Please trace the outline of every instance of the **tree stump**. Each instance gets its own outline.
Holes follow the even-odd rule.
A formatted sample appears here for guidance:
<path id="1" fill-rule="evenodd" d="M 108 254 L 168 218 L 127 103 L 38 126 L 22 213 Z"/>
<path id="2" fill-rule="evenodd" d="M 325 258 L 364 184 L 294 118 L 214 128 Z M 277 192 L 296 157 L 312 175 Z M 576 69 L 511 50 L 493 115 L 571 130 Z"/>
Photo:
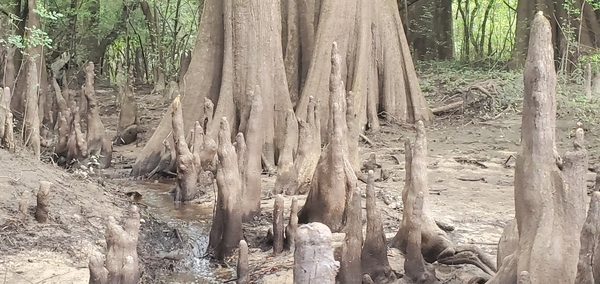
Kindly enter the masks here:
<path id="1" fill-rule="evenodd" d="M 236 283 L 239 284 L 245 284 L 249 282 L 249 271 L 248 264 L 249 266 L 248 253 L 248 246 L 245 240 L 240 240 L 239 245 L 239 252 L 237 264 L 237 279 Z"/>
<path id="2" fill-rule="evenodd" d="M 338 281 L 341 283 L 346 283 L 350 284 L 355 283 L 362 284 L 363 268 L 361 261 L 361 250 L 363 245 L 362 220 L 361 192 L 359 188 L 357 187 L 354 192 L 349 210 L 348 211 L 346 221 L 346 225 L 344 229 L 345 234 L 345 238 L 340 259 L 340 270 L 338 274 Z"/>
<path id="3" fill-rule="evenodd" d="M 329 143 L 322 152 L 314 174 L 306 202 L 299 214 L 299 223 L 320 222 L 328 226 L 334 232 L 340 232 L 345 222 L 345 218 L 357 181 L 356 175 L 349 158 L 347 135 L 346 108 L 346 94 L 344 84 L 341 80 L 341 72 L 340 68 L 342 59 L 338 53 L 337 45 L 334 41 L 332 48 L 331 57 L 332 65 L 330 79 L 330 108 L 328 138 Z"/>
<path id="4" fill-rule="evenodd" d="M 592 195 L 586 220 L 581 233 L 581 248 L 579 254 L 579 260 L 577 266 L 577 275 L 575 283 L 582 284 L 589 284 L 598 283 L 600 280 L 600 192 L 593 192 Z"/>
<path id="5" fill-rule="evenodd" d="M 105 261 L 102 261 L 102 257 L 97 255 L 92 256 L 89 263 L 90 275 L 90 283 L 99 284 L 117 283 L 126 284 L 135 284 L 139 282 L 141 274 L 140 274 L 138 261 L 137 246 L 140 223 L 140 216 L 138 206 L 132 205 L 121 227 L 113 217 L 109 216 L 106 232 L 107 251 Z"/>
<path id="6" fill-rule="evenodd" d="M 277 195 L 275 199 L 273 215 L 273 255 L 275 256 L 279 254 L 283 251 L 284 247 L 284 230 L 285 230 L 283 222 L 284 199 L 281 195 Z"/>
<path id="7" fill-rule="evenodd" d="M 39 189 L 37 195 L 37 205 L 35 215 L 36 221 L 43 223 L 47 222 L 50 202 L 49 198 L 50 190 L 52 183 L 47 181 L 41 181 Z"/>
<path id="8" fill-rule="evenodd" d="M 385 283 L 394 281 L 396 276 L 389 264 L 387 256 L 387 243 L 380 214 L 376 206 L 375 180 L 374 173 L 371 169 L 368 173 L 368 179 L 366 188 L 367 198 L 366 206 L 367 216 L 367 225 L 366 236 L 362 251 L 361 257 L 363 273 L 368 274 L 375 283 Z"/>
<path id="9" fill-rule="evenodd" d="M 218 189 L 216 207 L 209 239 L 209 248 L 213 250 L 216 259 L 222 260 L 230 254 L 242 238 L 242 208 L 240 208 L 241 200 L 241 186 L 242 182 L 240 177 L 236 152 L 231 142 L 229 124 L 226 118 L 222 118 L 219 132 L 218 161 L 216 181 Z"/>
<path id="10" fill-rule="evenodd" d="M 402 198 L 404 206 L 402 223 L 397 233 L 391 242 L 391 247 L 397 248 L 406 254 L 409 240 L 410 230 L 408 223 L 412 215 L 413 206 L 419 192 L 423 192 L 423 207 L 422 211 L 419 215 L 421 219 L 420 226 L 422 241 L 420 245 L 424 259 L 428 262 L 433 262 L 437 260 L 454 254 L 454 246 L 444 231 L 438 227 L 429 210 L 427 199 L 429 192 L 427 176 L 427 144 L 424 123 L 420 121 L 416 123 L 416 139 L 413 147 L 408 139 L 405 142 L 406 176 L 405 187 L 402 194 Z"/>
<path id="11" fill-rule="evenodd" d="M 498 272 L 488 283 L 515 283 L 523 271 L 528 272 L 531 283 L 575 283 L 580 246 L 580 235 L 585 219 L 585 201 L 587 189 L 585 187 L 585 174 L 587 170 L 587 155 L 583 145 L 583 130 L 577 129 L 573 151 L 566 153 L 564 163 L 560 164 L 555 145 L 556 95 L 556 75 L 554 64 L 551 25 L 541 12 L 537 12 L 532 24 L 528 53 L 524 73 L 525 90 L 524 94 L 522 126 L 522 149 L 517 158 L 515 169 L 515 215 L 518 233 L 518 244 L 514 254 L 505 257 Z"/>
<path id="12" fill-rule="evenodd" d="M 303 225 L 299 227 L 297 233 L 295 241 L 294 264 L 294 284 L 309 283 L 334 284 L 336 276 L 340 266 L 339 262 L 334 260 L 334 256 L 332 242 L 332 235 L 329 227 L 321 223 L 316 222 Z"/>

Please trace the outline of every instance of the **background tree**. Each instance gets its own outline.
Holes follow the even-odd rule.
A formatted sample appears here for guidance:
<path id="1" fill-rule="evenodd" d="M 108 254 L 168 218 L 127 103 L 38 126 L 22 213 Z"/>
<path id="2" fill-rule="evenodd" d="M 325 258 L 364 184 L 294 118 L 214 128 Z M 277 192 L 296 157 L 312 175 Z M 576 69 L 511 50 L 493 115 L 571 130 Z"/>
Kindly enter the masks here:
<path id="1" fill-rule="evenodd" d="M 453 22 L 453 0 L 430 1 L 410 1 L 411 3 L 404 1 L 400 4 L 400 12 L 403 17 L 403 22 L 406 23 L 406 34 L 412 50 L 413 58 L 417 60 L 432 60 L 439 59 L 444 60 L 453 59 L 454 53 Z"/>
<path id="2" fill-rule="evenodd" d="M 388 0 L 368 1 L 363 0 L 340 4 L 337 0 L 296 2 L 272 0 L 262 3 L 260 23 L 254 14 L 249 15 L 248 7 L 237 2 L 207 1 L 204 6 L 203 17 L 199 27 L 199 33 L 189 69 L 182 83 L 185 129 L 189 127 L 203 115 L 199 104 L 203 102 L 203 98 L 209 98 L 216 104 L 215 117 L 227 117 L 232 124 L 232 135 L 244 130 L 248 104 L 245 95 L 250 87 L 259 85 L 262 90 L 265 111 L 272 120 L 265 121 L 265 141 L 263 153 L 266 164 L 274 164 L 284 145 L 287 111 L 293 108 L 297 119 L 305 121 L 310 96 L 314 96 L 319 105 L 321 126 L 328 125 L 328 80 L 331 64 L 329 59 L 331 44 L 336 40 L 342 59 L 342 82 L 354 93 L 356 114 L 359 130 L 375 132 L 379 130 L 379 119 L 401 122 L 412 122 L 420 119 L 429 120 L 431 115 L 419 87 L 400 17 L 397 2 Z M 137 176 L 149 173 L 159 164 L 162 141 L 170 135 L 170 115 L 166 115 L 133 167 L 132 175 Z M 328 127 L 321 127 L 321 132 L 324 139 Z M 285 32 L 272 34 L 272 30 Z"/>

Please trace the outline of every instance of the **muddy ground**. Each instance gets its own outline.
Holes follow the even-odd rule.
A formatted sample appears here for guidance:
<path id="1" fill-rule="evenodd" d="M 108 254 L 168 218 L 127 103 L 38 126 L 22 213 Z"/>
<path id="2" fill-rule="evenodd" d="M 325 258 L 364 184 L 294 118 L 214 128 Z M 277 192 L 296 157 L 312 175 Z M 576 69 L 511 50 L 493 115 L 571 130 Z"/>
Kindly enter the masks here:
<path id="1" fill-rule="evenodd" d="M 107 217 L 112 215 L 119 219 L 129 204 L 135 203 L 142 208 L 142 229 L 139 246 L 144 283 L 222 283 L 235 278 L 233 263 L 235 259 L 223 264 L 210 263 L 205 257 L 214 193 L 210 192 L 187 206 L 175 207 L 167 193 L 173 186 L 172 179 L 138 181 L 130 179 L 128 173 L 137 155 L 162 117 L 167 104 L 148 87 L 138 86 L 136 95 L 139 102 L 142 133 L 136 143 L 124 146 L 116 146 L 113 153 L 114 167 L 104 171 L 89 172 L 62 169 L 49 162 L 50 149 L 46 149 L 45 162 L 34 162 L 22 149 L 13 155 L 0 148 L 0 283 L 88 283 L 87 261 L 91 253 L 105 251 L 104 231 Z M 495 256 L 497 243 L 504 226 L 514 216 L 513 187 L 514 156 L 520 148 L 520 119 L 518 103 L 489 115 L 463 115 L 455 112 L 440 116 L 427 127 L 429 146 L 429 178 L 431 207 L 435 218 L 456 228 L 449 234 L 456 244 L 472 244 Z M 388 239 L 394 236 L 402 216 L 401 190 L 404 184 L 404 138 L 414 138 L 413 129 L 385 123 L 380 134 L 368 135 L 374 144 L 359 143 L 361 158 L 365 159 L 374 152 L 389 178 L 376 183 L 378 202 Z M 286 254 L 273 258 L 263 240 L 269 226 L 274 199 L 269 193 L 274 183 L 274 177 L 263 177 L 263 212 L 260 217 L 245 226 L 245 235 L 250 245 L 250 270 L 254 283 L 292 283 L 292 254 Z M 33 218 L 37 188 L 42 180 L 53 182 L 49 223 L 39 224 Z M 101 116 L 109 134 L 115 134 L 119 114 L 114 106 L 114 93 L 111 88 L 98 86 L 98 97 L 102 105 Z M 571 145 L 570 139 L 578 120 L 569 109 L 562 108 L 558 121 L 557 134 L 559 152 L 564 153 Z M 438 276 L 445 283 L 464 283 L 480 271 L 468 265 L 455 267 L 437 265 Z M 597 125 L 585 121 L 585 126 L 591 166 L 598 161 L 600 138 Z M 388 255 L 392 266 L 400 275 L 403 270 L 402 257 L 396 249 L 390 249 Z M 444 91 L 427 97 L 433 105 L 442 103 L 452 92 Z M 595 175 L 591 170 L 588 174 L 588 187 L 592 188 Z M 286 223 L 289 216 L 290 197 L 286 197 Z M 27 212 L 19 212 L 19 203 L 27 203 Z M 300 196 L 300 206 L 306 196 Z M 134 192 L 142 195 L 133 199 Z M 358 185 L 364 190 L 364 182 Z"/>

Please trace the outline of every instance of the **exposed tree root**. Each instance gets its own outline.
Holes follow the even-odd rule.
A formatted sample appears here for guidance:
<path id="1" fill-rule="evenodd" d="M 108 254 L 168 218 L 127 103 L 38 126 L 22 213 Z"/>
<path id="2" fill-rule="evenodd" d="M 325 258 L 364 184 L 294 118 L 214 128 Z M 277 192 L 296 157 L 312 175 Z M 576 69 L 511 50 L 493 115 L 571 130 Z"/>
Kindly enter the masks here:
<path id="1" fill-rule="evenodd" d="M 365 242 L 362 248 L 362 257 L 361 257 L 363 273 L 369 274 L 375 283 L 386 283 L 396 281 L 396 276 L 389 264 L 387 256 L 387 244 L 383 228 L 383 223 L 379 211 L 376 206 L 375 183 L 375 178 L 372 170 L 368 172 L 368 178 L 366 190 L 367 196 L 366 206 L 367 216 L 367 225 Z"/>
<path id="2" fill-rule="evenodd" d="M 346 105 L 346 93 L 344 85 L 341 79 L 341 60 L 335 41 L 332 47 L 331 57 L 332 65 L 330 79 L 330 110 L 328 132 L 328 144 L 322 152 L 310 186 L 310 191 L 305 204 L 299 214 L 299 223 L 321 222 L 326 225 L 334 232 L 339 232 L 345 224 L 345 217 L 357 183 L 357 179 L 349 157 L 347 136 Z"/>
<path id="3" fill-rule="evenodd" d="M 391 247 L 397 248 L 406 253 L 410 232 L 408 222 L 411 215 L 412 207 L 419 192 L 423 192 L 423 210 L 420 215 L 421 221 L 419 227 L 421 231 L 422 241 L 420 245 L 425 260 L 430 263 L 443 258 L 454 255 L 455 250 L 454 246 L 445 232 L 438 227 L 429 210 L 427 199 L 429 192 L 427 177 L 427 143 L 425 133 L 425 128 L 423 122 L 418 122 L 415 144 L 411 147 L 410 141 L 406 140 L 405 147 L 406 171 L 406 181 L 402 196 L 403 203 L 405 204 L 402 222 L 398 231 L 391 243 Z"/>
<path id="4" fill-rule="evenodd" d="M 424 221 L 422 216 L 424 204 L 424 196 L 423 192 L 418 192 L 413 200 L 410 215 L 406 216 L 407 219 L 406 224 L 408 233 L 406 249 L 406 257 L 404 265 L 405 273 L 403 280 L 405 284 L 434 284 L 439 283 L 435 275 L 435 268 L 424 260 L 422 252 L 422 232 L 421 225 Z"/>
<path id="5" fill-rule="evenodd" d="M 229 256 L 242 238 L 242 208 L 240 208 L 242 197 L 242 181 L 238 166 L 238 156 L 231 142 L 229 124 L 226 118 L 222 118 L 219 131 L 218 162 L 216 179 L 218 188 L 217 201 L 215 205 L 215 211 L 209 239 L 209 249 L 213 250 L 215 259 L 222 260 Z"/>
<path id="6" fill-rule="evenodd" d="M 597 283 L 600 279 L 600 192 L 593 192 L 587 216 L 581 235 L 581 248 L 579 254 L 579 260 L 577 266 L 577 275 L 575 283 L 588 284 Z"/>
<path id="7" fill-rule="evenodd" d="M 361 251 L 363 244 L 363 236 L 362 227 L 363 229 L 362 215 L 361 196 L 360 189 L 357 187 L 354 192 L 346 218 L 346 225 L 344 229 L 345 238 L 340 259 L 340 269 L 338 275 L 338 281 L 341 283 L 346 283 L 350 284 L 355 283 L 361 283 L 363 275 L 363 264 L 361 260 Z"/>
<path id="8" fill-rule="evenodd" d="M 514 252 L 504 258 L 498 272 L 488 283 L 561 283 L 576 283 L 577 269 L 577 261 L 579 257 L 581 232 L 585 219 L 585 200 L 586 196 L 585 175 L 588 167 L 587 154 L 583 144 L 583 130 L 577 129 L 573 151 L 567 152 L 562 162 L 556 150 L 555 143 L 556 98 L 556 73 L 554 68 L 551 24 L 540 11 L 532 23 L 528 54 L 524 72 L 525 93 L 524 95 L 522 129 L 522 149 L 517 157 L 515 169 L 515 217 L 518 234 L 518 243 Z M 514 234 L 515 230 L 506 229 L 505 234 Z M 528 274 L 527 279 L 521 279 L 525 270 Z M 515 237 L 503 237 L 505 241 Z M 507 252 L 498 252 L 504 256 Z"/>
<path id="9" fill-rule="evenodd" d="M 140 274 L 138 261 L 137 246 L 140 223 L 140 217 L 139 210 L 136 206 L 132 205 L 122 227 L 118 224 L 114 217 L 110 216 L 108 222 L 106 232 L 106 237 L 107 247 L 106 258 L 103 262 L 102 256 L 92 256 L 89 263 L 90 277 L 90 283 L 99 284 L 117 283 L 130 284 L 138 283 L 140 278 Z"/>
<path id="10" fill-rule="evenodd" d="M 138 121 L 137 108 L 137 104 L 134 93 L 133 80 L 133 68 L 130 67 L 125 85 L 123 89 L 119 104 L 120 108 L 119 117 L 119 122 L 117 132 L 117 136 L 114 140 L 115 145 L 126 145 L 135 142 L 137 138 L 138 129 L 137 128 Z"/>

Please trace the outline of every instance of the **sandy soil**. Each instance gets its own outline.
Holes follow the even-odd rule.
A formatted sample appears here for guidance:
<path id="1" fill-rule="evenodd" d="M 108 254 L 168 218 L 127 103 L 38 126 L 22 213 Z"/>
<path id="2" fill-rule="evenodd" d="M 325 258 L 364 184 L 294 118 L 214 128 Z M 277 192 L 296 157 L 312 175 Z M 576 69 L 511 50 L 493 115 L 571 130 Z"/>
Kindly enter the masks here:
<path id="1" fill-rule="evenodd" d="M 165 193 L 172 187 L 171 181 L 134 181 L 127 178 L 131 165 L 163 115 L 166 105 L 145 87 L 138 91 L 142 132 L 138 141 L 130 145 L 115 147 L 113 158 L 116 166 L 97 175 L 85 176 L 44 163 L 33 162 L 23 151 L 13 155 L 0 148 L 0 159 L 3 169 L 0 173 L 0 283 L 88 283 L 87 261 L 90 254 L 105 249 L 104 232 L 106 220 L 109 214 L 119 218 L 131 202 L 127 194 L 136 191 L 142 194 L 142 198 L 134 201 L 142 208 L 144 221 L 139 246 L 146 283 L 220 283 L 235 278 L 231 265 L 235 260 L 220 266 L 203 259 L 212 209 L 213 192 L 184 207 L 174 207 Z M 519 149 L 520 121 L 518 114 L 506 114 L 490 121 L 470 120 L 458 117 L 437 120 L 428 126 L 430 203 L 435 218 L 456 227 L 450 234 L 455 244 L 473 244 L 495 256 L 497 242 L 505 224 L 514 215 L 513 186 L 514 157 Z M 360 156 L 365 160 L 373 151 L 389 176 L 387 180 L 377 182 L 378 206 L 383 217 L 386 236 L 391 239 L 397 230 L 402 216 L 401 192 L 404 185 L 404 158 L 403 139 L 415 137 L 412 129 L 385 124 L 380 134 L 368 135 L 375 145 L 361 143 Z M 257 220 L 245 225 L 245 236 L 250 243 L 251 273 L 255 283 L 291 283 L 292 255 L 286 254 L 273 258 L 264 241 L 272 216 L 273 199 L 269 193 L 274 183 L 274 177 L 263 176 L 263 212 Z M 53 181 L 50 222 L 40 225 L 33 218 L 36 191 L 41 180 Z M 98 95 L 102 108 L 101 114 L 109 134 L 115 134 L 118 113 L 112 103 L 113 91 L 99 89 Z M 439 265 L 436 270 L 445 283 L 464 283 L 479 271 L 471 266 L 449 267 Z M 558 150 L 562 153 L 570 147 L 570 137 L 576 126 L 576 121 L 569 117 L 561 117 L 557 125 Z M 584 124 L 587 132 L 591 166 L 597 162 L 600 144 L 597 126 Z M 403 273 L 403 258 L 396 249 L 389 250 L 390 265 L 399 273 Z M 29 202 L 27 215 L 18 212 L 19 203 L 22 199 Z M 594 173 L 588 172 L 588 186 L 593 187 Z M 290 197 L 285 197 L 286 207 L 291 203 Z M 301 206 L 306 196 L 300 196 Z M 364 183 L 358 183 L 364 192 Z M 286 223 L 289 212 L 285 211 Z"/>

